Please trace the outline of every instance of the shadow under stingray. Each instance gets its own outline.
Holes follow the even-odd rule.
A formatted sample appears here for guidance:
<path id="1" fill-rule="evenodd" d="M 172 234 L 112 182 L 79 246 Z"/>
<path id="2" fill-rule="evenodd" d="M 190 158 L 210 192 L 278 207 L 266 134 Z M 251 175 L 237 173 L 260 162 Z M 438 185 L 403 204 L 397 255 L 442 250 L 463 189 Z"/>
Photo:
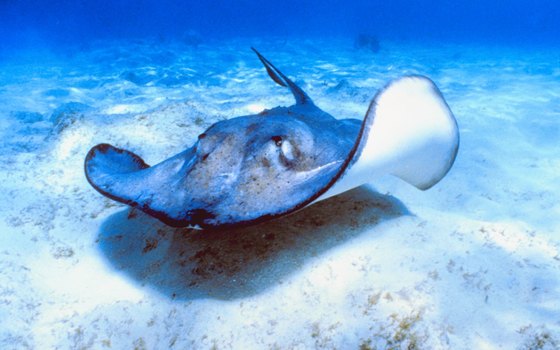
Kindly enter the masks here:
<path id="1" fill-rule="evenodd" d="M 407 208 L 394 197 L 377 193 L 364 186 L 323 201 L 289 216 L 251 227 L 221 231 L 202 231 L 172 228 L 138 211 L 125 210 L 112 215 L 102 225 L 98 241 L 100 250 L 115 268 L 130 276 L 134 280 L 173 299 L 214 298 L 228 300 L 250 296 L 280 283 L 282 279 L 301 268 L 307 260 L 356 237 L 368 229 L 383 221 L 409 214 Z"/>

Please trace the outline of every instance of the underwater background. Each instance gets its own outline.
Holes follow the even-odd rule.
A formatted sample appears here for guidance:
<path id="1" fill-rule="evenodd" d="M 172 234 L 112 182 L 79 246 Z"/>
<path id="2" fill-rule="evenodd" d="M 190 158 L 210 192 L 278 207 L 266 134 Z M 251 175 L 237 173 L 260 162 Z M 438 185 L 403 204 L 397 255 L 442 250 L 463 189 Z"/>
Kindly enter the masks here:
<path id="1" fill-rule="evenodd" d="M 517 1 L 449 1 L 439 0 L 417 1 L 398 0 L 394 1 L 349 1 L 333 0 L 317 1 L 303 0 L 266 1 L 260 2 L 248 0 L 227 1 L 223 0 L 199 1 L 154 0 L 80 1 L 3 0 L 0 4 L 2 45 L 39 45 L 43 43 L 86 43 L 94 39 L 136 38 L 148 36 L 171 39 L 180 37 L 188 31 L 195 31 L 205 38 L 229 38 L 241 36 L 276 36 L 328 38 L 334 36 L 354 36 L 360 33 L 370 33 L 386 40 L 440 40 L 494 43 L 504 42 L 512 44 L 558 44 L 560 29 L 557 22 L 560 17 L 560 6 L 553 0 Z"/>
<path id="2" fill-rule="evenodd" d="M 0 349 L 560 349 L 560 2 L 551 0 L 519 1 L 294 1 L 203 1 L 151 0 L 78 1 L 0 0 Z M 292 95 L 272 81 L 250 47 L 254 47 L 305 90 L 320 108 L 338 118 L 363 118 L 374 95 L 393 79 L 412 74 L 426 75 L 437 84 L 457 120 L 462 140 L 456 162 L 443 181 L 423 192 L 390 175 L 285 217 L 247 228 L 208 232 L 169 227 L 153 218 L 99 195 L 84 177 L 84 159 L 90 147 L 103 142 L 132 150 L 153 165 L 192 146 L 199 134 L 218 121 L 294 103 Z"/>

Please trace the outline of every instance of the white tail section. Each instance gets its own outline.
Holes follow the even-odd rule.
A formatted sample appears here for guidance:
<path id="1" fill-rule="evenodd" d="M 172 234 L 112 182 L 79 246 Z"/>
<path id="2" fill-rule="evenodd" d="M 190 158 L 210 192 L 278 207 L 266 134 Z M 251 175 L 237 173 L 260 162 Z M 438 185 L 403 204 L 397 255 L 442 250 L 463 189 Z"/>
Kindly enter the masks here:
<path id="1" fill-rule="evenodd" d="M 372 181 L 375 177 L 387 174 L 394 175 L 422 190 L 426 190 L 436 184 L 447 174 L 455 159 L 459 144 L 459 134 L 456 120 L 438 88 L 430 79 L 422 76 L 406 76 L 390 83 L 376 95 L 370 106 L 363 123 L 359 143 L 354 158 L 340 180 L 319 199 L 324 199 L 350 189 Z"/>

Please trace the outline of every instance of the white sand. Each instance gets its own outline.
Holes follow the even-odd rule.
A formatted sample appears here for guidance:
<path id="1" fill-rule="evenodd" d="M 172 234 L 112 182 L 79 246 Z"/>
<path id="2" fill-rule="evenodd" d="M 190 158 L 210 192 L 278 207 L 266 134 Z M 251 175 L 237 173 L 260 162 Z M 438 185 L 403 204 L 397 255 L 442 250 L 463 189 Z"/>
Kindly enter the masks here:
<path id="1" fill-rule="evenodd" d="M 244 40 L 208 43 L 195 48 L 170 42 L 103 43 L 63 52 L 19 53 L 0 65 L 0 349 L 231 349 L 417 349 L 558 349 L 560 343 L 560 49 L 495 47 L 383 42 L 380 54 L 353 49 L 351 41 Z M 362 118 L 374 93 L 392 78 L 411 73 L 427 74 L 438 84 L 459 121 L 462 140 L 457 162 L 446 178 L 434 188 L 423 193 L 395 178 L 381 178 L 366 187 L 332 198 L 287 218 L 241 230 L 219 233 L 173 229 L 101 196 L 86 183 L 82 162 L 89 148 L 103 141 L 134 150 L 152 165 L 190 146 L 199 133 L 216 121 L 292 102 L 291 95 L 270 80 L 249 46 L 255 46 L 278 67 L 296 79 L 321 108 L 335 116 Z M 56 127 L 50 117 L 57 107 L 72 101 L 91 106 L 61 120 Z"/>

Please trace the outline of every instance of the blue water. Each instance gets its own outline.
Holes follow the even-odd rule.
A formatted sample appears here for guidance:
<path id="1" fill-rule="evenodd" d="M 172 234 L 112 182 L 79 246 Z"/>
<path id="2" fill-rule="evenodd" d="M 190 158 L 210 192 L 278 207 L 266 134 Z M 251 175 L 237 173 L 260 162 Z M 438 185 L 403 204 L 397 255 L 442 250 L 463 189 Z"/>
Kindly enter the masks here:
<path id="1" fill-rule="evenodd" d="M 255 1 L 251 0 L 215 0 L 211 1 L 147 0 L 84 1 L 60 0 L 1 0 L 0 5 L 0 47 L 43 45 L 47 43 L 85 43 L 93 39 L 108 38 L 135 38 L 149 36 L 165 39 L 181 38 L 186 32 L 193 31 L 206 38 L 211 37 L 228 38 L 242 36 L 272 36 L 309 37 L 352 36 L 362 33 L 374 34 L 381 39 L 466 41 L 487 42 L 504 42 L 518 44 L 535 43 L 558 44 L 560 40 L 560 3 L 554 0 L 518 1 L 495 0 L 451 1 L 440 0 L 418 1 L 398 0 L 394 1 L 298 0 Z"/>

